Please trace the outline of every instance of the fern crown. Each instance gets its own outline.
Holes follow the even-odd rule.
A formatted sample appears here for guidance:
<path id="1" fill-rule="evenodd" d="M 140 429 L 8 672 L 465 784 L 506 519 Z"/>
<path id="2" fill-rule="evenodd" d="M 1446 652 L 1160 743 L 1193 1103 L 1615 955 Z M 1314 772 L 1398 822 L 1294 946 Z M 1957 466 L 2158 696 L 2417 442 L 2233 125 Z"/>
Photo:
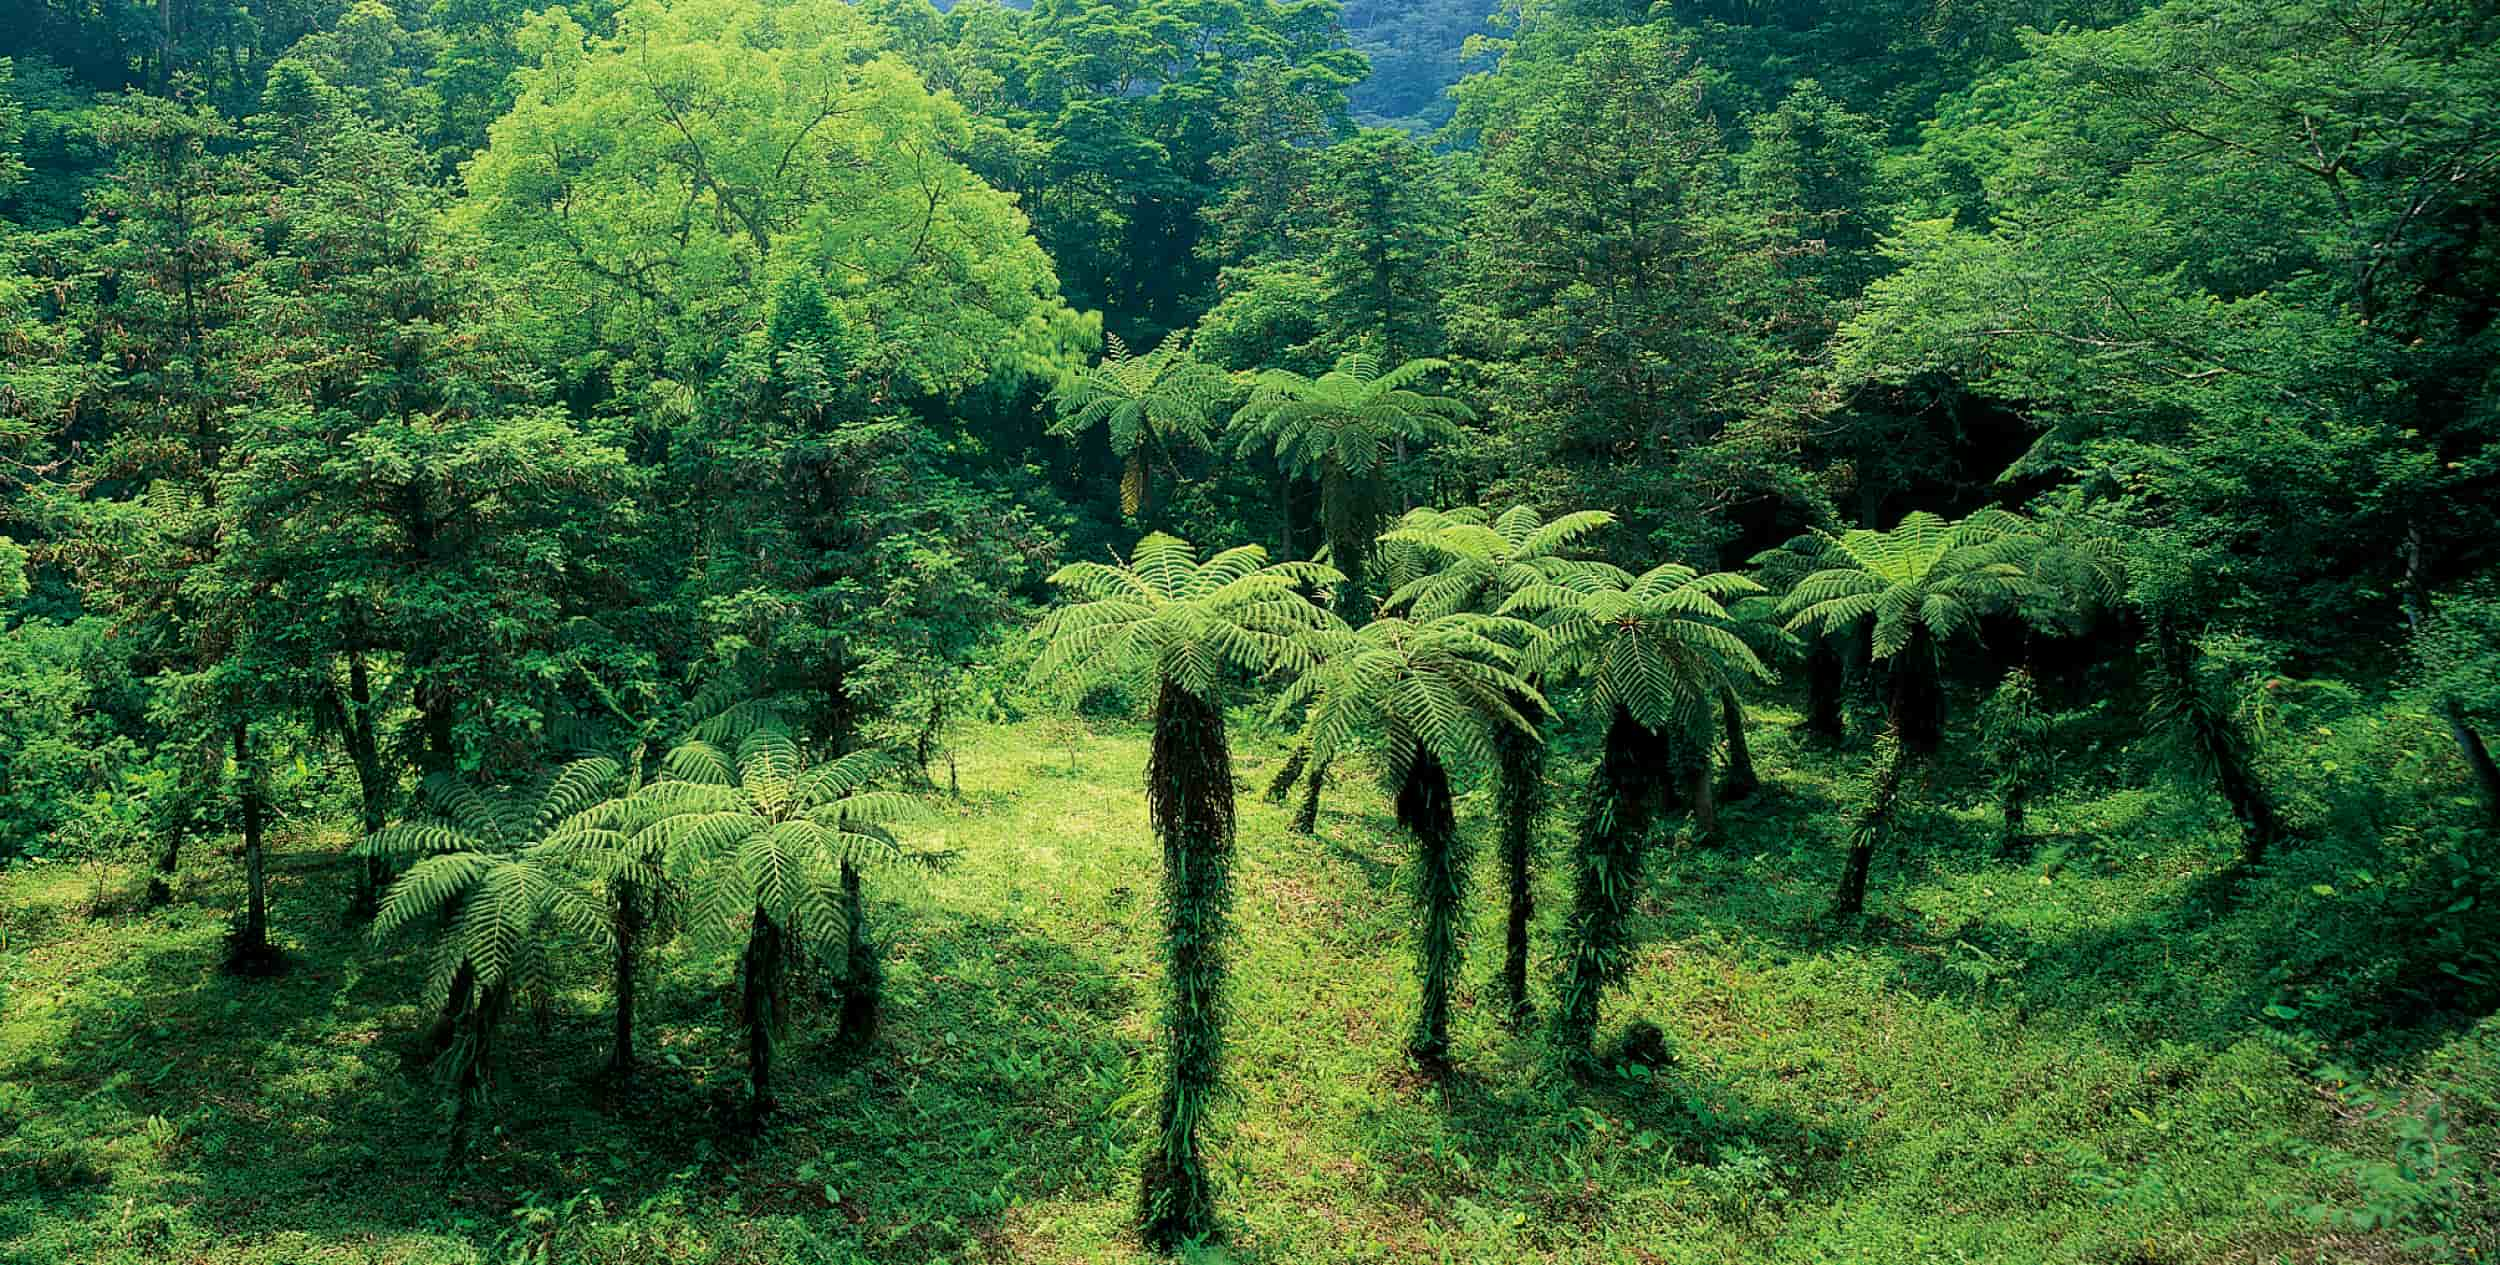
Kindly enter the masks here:
<path id="1" fill-rule="evenodd" d="M 1419 754 L 1427 754 L 1460 771 L 1489 767 L 1494 761 L 1494 741 L 1503 725 L 1534 737 L 1534 715 L 1545 711 L 1544 699 L 1515 669 L 1519 647 L 1537 634 L 1535 626 L 1514 618 L 1460 612 L 1419 621 L 1390 617 L 1324 636 L 1326 658 L 1290 685 L 1274 705 L 1277 720 L 1304 711 L 1312 758 L 1323 765 L 1345 748 L 1368 738 L 1380 743 L 1387 756 L 1391 783 L 1402 782 Z"/>
<path id="2" fill-rule="evenodd" d="M 1302 589 L 1340 582 L 1344 577 L 1330 567 L 1308 562 L 1270 563 L 1257 545 L 1232 548 L 1201 561 L 1192 545 L 1158 532 L 1142 539 L 1127 563 L 1072 563 L 1051 579 L 1076 600 L 1052 610 L 1034 631 L 1044 646 L 1032 670 L 1035 679 L 1128 680 L 1168 684 L 1203 700 L 1216 700 L 1227 672 L 1304 671 L 1319 662 L 1318 634 L 1344 626 L 1304 596 Z"/>
<path id="3" fill-rule="evenodd" d="M 1767 680 L 1773 675 L 1738 632 L 1728 601 L 1763 591 L 1752 579 L 1729 573 L 1703 574 L 1679 564 L 1667 564 L 1626 580 L 1607 579 L 1584 587 L 1548 583 L 1524 586 L 1504 604 L 1503 613 L 1533 617 L 1538 630 L 1520 657 L 1520 671 L 1541 681 L 1584 680 L 1602 708 L 1622 710 L 1653 733 L 1687 725 L 1706 712 L 1740 675 Z"/>
<path id="4" fill-rule="evenodd" d="M 1474 418 L 1473 412 L 1460 400 L 1416 390 L 1416 383 L 1449 366 L 1437 359 L 1412 359 L 1384 371 L 1374 354 L 1361 350 L 1341 358 L 1333 369 L 1315 379 L 1279 369 L 1257 375 L 1250 399 L 1230 422 L 1241 455 L 1269 447 L 1288 469 L 1308 477 L 1330 468 L 1365 475 L 1384 465 L 1396 440 L 1450 439 L 1460 434 L 1455 422 Z"/>
<path id="5" fill-rule="evenodd" d="M 1491 613 L 1517 592 L 1533 585 L 1554 585 L 1584 591 L 1628 582 L 1630 576 L 1609 564 L 1567 557 L 1573 548 L 1617 520 L 1610 512 L 1575 511 L 1545 522 L 1530 506 L 1513 506 L 1496 514 L 1486 509 L 1413 509 L 1381 538 L 1383 554 L 1390 566 L 1393 588 L 1387 607 L 1426 620 L 1467 611 Z"/>

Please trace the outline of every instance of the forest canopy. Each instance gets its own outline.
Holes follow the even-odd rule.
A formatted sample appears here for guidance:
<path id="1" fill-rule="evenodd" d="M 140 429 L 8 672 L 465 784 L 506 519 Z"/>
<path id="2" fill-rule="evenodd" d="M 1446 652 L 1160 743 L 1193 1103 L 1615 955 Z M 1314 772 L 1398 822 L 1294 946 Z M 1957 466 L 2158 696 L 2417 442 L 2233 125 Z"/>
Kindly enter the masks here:
<path id="1" fill-rule="evenodd" d="M 2473 0 L 0 0 L 0 1256 L 33 1261 L 470 1260 L 2470 1261 L 2500 1253 L 2500 277 L 2500 7 Z"/>

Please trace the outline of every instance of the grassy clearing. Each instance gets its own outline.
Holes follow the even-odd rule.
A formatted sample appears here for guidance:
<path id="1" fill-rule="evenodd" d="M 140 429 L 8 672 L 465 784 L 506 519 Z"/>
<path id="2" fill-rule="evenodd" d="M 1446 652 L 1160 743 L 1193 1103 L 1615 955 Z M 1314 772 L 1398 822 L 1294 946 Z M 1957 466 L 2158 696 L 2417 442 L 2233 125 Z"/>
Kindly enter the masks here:
<path id="1" fill-rule="evenodd" d="M 1490 864 L 1478 862 L 1477 932 L 1456 1035 L 1460 1075 L 1439 1088 L 1416 1079 L 1399 1054 L 1414 995 L 1399 845 L 1382 794 L 1352 770 L 1336 782 L 1317 840 L 1289 834 L 1284 813 L 1257 799 L 1283 744 L 1237 734 L 1243 828 L 1232 1067 L 1240 1090 L 1218 1135 L 1234 1233 L 1222 1259 L 1246 1262 L 2230 1262 L 2391 1259 L 2393 1236 L 2329 1233 L 2292 1208 L 2354 1195 L 2307 1158 L 2317 1144 L 2384 1152 L 2386 1128 L 2340 1108 L 2311 1075 L 2319 1054 L 2276 1017 L 2288 944 L 2340 913 L 2329 897 L 2219 895 L 2214 874 L 2232 847 L 2210 809 L 2109 781 L 2036 810 L 2046 840 L 2027 860 L 2001 860 L 1978 781 L 1947 766 L 1925 793 L 1900 854 L 1879 858 L 1867 921 L 1836 928 L 1821 917 L 1841 849 L 1838 820 L 1857 757 L 1797 749 L 1775 711 L 1758 728 L 1766 791 L 1729 811 L 1721 847 L 1674 846 L 1654 861 L 1639 965 L 1606 1018 L 1657 1022 L 1677 1053 L 1665 1070 L 1578 1087 L 1555 1073 L 1539 1036 L 1506 1034 L 1493 1019 L 1499 928 Z M 1131 1261 L 1132 1145 L 1152 1079 L 1154 849 L 1144 827 L 1142 734 L 1063 735 L 1036 726 L 981 731 L 959 753 L 965 799 L 939 825 L 958 860 L 938 876 L 877 879 L 879 933 L 890 940 L 890 1018 L 878 1049 L 845 1058 L 802 1039 L 787 1064 L 783 1114 L 760 1143 L 728 1130 L 743 1063 L 724 1016 L 731 963 L 675 946 L 645 993 L 651 1072 L 629 1098 L 596 1084 L 603 1021 L 591 963 L 540 1032 L 519 1023 L 491 1129 L 471 1169 L 442 1180 L 440 1096 L 415 1058 L 417 954 L 339 927 L 349 880 L 335 830 L 291 830 L 277 861 L 275 914 L 294 968 L 276 982 L 230 981 L 215 969 L 238 867 L 225 855 L 197 857 L 177 905 L 156 915 L 89 917 L 86 876 L 39 866 L 0 876 L 0 1262 Z M 2496 1025 L 2455 1022 L 2340 1051 L 2407 1085 L 2444 1067 L 2488 1095 Z M 1539 945 L 1549 945 L 1562 887 L 1549 866 Z M 2489 1151 L 2490 1118 L 2465 1112 L 2466 1145 Z M 1461 807 L 1471 838 L 1490 834 L 1473 798 Z"/>

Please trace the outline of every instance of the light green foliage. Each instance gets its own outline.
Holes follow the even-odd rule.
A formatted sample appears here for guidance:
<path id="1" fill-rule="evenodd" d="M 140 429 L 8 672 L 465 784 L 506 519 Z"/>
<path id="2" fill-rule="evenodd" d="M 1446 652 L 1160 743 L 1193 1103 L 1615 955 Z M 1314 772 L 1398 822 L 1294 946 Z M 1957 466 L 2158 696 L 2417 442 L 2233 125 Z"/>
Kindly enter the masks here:
<path id="1" fill-rule="evenodd" d="M 761 325 L 767 295 L 794 272 L 822 277 L 830 307 L 861 341 L 851 373 L 879 394 L 958 395 L 1001 373 L 1021 373 L 1027 345 L 1052 339 L 1053 273 L 1012 200 L 992 189 L 954 157 L 971 136 L 961 106 L 927 91 L 908 65 L 876 54 L 870 29 L 852 7 L 728 0 L 643 1 L 619 12 L 614 39 L 593 37 L 560 10 L 542 14 L 520 40 L 537 62 L 520 72 L 520 97 L 465 174 L 471 194 L 458 219 L 514 283 L 534 291 L 538 320 L 579 349 L 610 348 L 635 370 L 624 387 L 696 373 Z"/>
<path id="2" fill-rule="evenodd" d="M 604 846 L 600 805 L 620 790 L 621 769 L 612 759 L 594 758 L 568 763 L 537 785 L 492 790 L 440 775 L 428 783 L 420 811 L 367 838 L 359 847 L 370 854 L 411 863 L 386 893 L 372 931 L 380 939 L 449 912 L 450 923 L 433 952 L 425 1000 L 432 1007 L 473 1005 L 462 990 L 508 999 L 549 989 L 550 934 L 558 931 L 597 943 L 607 935 L 602 917 L 570 863 L 576 855 Z"/>
<path id="3" fill-rule="evenodd" d="M 1684 727 L 1717 704 L 1720 688 L 1748 676 L 1769 681 L 1773 673 L 1735 631 L 1728 600 L 1762 591 L 1751 579 L 1729 573 L 1704 574 L 1670 563 L 1641 574 L 1584 586 L 1547 582 L 1520 588 L 1503 606 L 1503 613 L 1531 616 L 1539 629 L 1521 656 L 1520 669 L 1536 679 L 1586 681 L 1600 713 L 1624 712 L 1644 728 L 1662 733 Z"/>
<path id="4" fill-rule="evenodd" d="M 2022 565 L 2040 546 L 2024 519 L 2002 511 L 1985 511 L 1953 523 L 1916 511 L 1890 531 L 1854 530 L 1838 535 L 1819 533 L 1807 547 L 1824 566 L 1798 579 L 1778 608 L 1790 631 L 1830 635 L 1866 620 L 1871 625 L 1873 653 L 1891 659 L 1923 635 L 1931 653 L 1972 627 L 1981 616 L 2015 607 L 2030 577 Z"/>
<path id="5" fill-rule="evenodd" d="M 1544 708 L 1542 696 L 1513 670 L 1519 647 L 1538 632 L 1535 626 L 1519 619 L 1455 612 L 1416 620 L 1391 617 L 1321 638 L 1318 664 L 1296 677 L 1278 697 L 1272 713 L 1279 722 L 1302 714 L 1313 760 L 1324 765 L 1358 743 L 1376 743 L 1385 758 L 1391 785 L 1402 783 L 1418 758 L 1426 756 L 1463 774 L 1492 767 L 1496 737 L 1504 726 L 1532 734 Z"/>
<path id="6" fill-rule="evenodd" d="M 920 814 L 917 801 L 904 793 L 872 789 L 886 762 L 875 752 L 859 752 L 828 762 L 809 762 L 793 733 L 777 722 L 766 720 L 725 725 L 715 738 L 698 737 L 670 749 L 660 768 L 660 779 L 635 796 L 657 818 L 647 828 L 654 832 L 672 870 L 693 892 L 691 928 L 714 943 L 727 942 L 745 927 L 750 913 L 768 916 L 792 935 L 819 939 L 842 934 L 841 867 L 902 859 L 908 852 L 890 827 Z"/>
<path id="7" fill-rule="evenodd" d="M 1337 612 L 1350 623 L 1369 615 L 1372 603 L 1367 573 L 1383 496 L 1382 476 L 1408 442 L 1454 439 L 1461 433 L 1455 423 L 1474 416 L 1464 401 L 1416 389 L 1423 380 L 1449 367 L 1443 361 L 1416 358 L 1387 368 L 1370 352 L 1357 350 L 1339 359 L 1334 368 L 1314 379 L 1276 368 L 1256 376 L 1251 396 L 1230 422 L 1238 453 L 1270 449 L 1287 472 L 1320 483 L 1320 513 L 1331 564 L 1345 576 L 1335 595 Z"/>
<path id="8" fill-rule="evenodd" d="M 1608 566 L 1565 556 L 1591 536 L 1616 522 L 1612 512 L 1593 510 L 1568 512 L 1546 522 L 1531 506 L 1511 506 L 1496 513 L 1476 506 L 1447 511 L 1423 508 L 1410 511 L 1380 538 L 1385 551 L 1410 547 L 1419 557 L 1388 599 L 1390 608 L 1409 608 L 1422 619 L 1470 611 L 1492 613 L 1512 595 L 1533 585 L 1581 588 L 1629 578 Z"/>
<path id="9" fill-rule="evenodd" d="M 1077 600 L 1050 610 L 1034 632 L 1045 648 L 1032 667 L 1035 678 L 1132 679 L 1168 684 L 1207 702 L 1218 701 L 1231 674 L 1306 670 L 1319 661 L 1320 649 L 1312 634 L 1328 627 L 1328 617 L 1300 595 L 1302 586 L 1334 583 L 1341 577 L 1327 566 L 1303 562 L 1270 563 L 1258 546 L 1237 546 L 1202 560 L 1187 542 L 1156 533 L 1140 540 L 1125 564 L 1079 562 L 1061 569 L 1051 580 Z"/>

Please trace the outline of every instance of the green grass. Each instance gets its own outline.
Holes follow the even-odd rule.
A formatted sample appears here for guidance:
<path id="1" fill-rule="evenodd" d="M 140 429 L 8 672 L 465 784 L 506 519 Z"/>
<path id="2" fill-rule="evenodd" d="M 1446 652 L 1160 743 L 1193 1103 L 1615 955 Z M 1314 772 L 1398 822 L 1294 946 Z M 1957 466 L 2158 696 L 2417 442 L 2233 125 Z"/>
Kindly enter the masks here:
<path id="1" fill-rule="evenodd" d="M 2035 812 L 2047 840 L 2029 860 L 2000 860 L 1978 779 L 1948 762 L 1910 819 L 1911 843 L 1878 860 L 1867 920 L 1837 927 L 1824 918 L 1856 756 L 1798 750 L 1778 712 L 1757 726 L 1765 793 L 1729 811 L 1724 845 L 1662 848 L 1639 925 L 1644 947 L 1606 1022 L 1656 1021 L 1677 1053 L 1662 1071 L 1569 1082 L 1537 1034 L 1509 1035 L 1493 1021 L 1499 918 L 1489 857 L 1476 866 L 1477 922 L 1449 1083 L 1420 1081 L 1399 1053 L 1415 998 L 1399 843 L 1378 788 L 1353 769 L 1336 781 L 1317 840 L 1287 833 L 1284 813 L 1257 799 L 1283 744 L 1236 734 L 1243 812 L 1231 1066 L 1238 1088 L 1218 1136 L 1231 1233 L 1222 1259 L 1249 1262 L 2233 1262 L 2397 1259 L 2393 1236 L 2319 1227 L 2295 1208 L 2357 1198 L 2307 1157 L 2319 1145 L 2383 1154 L 2386 1129 L 2340 1106 L 2312 1075 L 2324 1056 L 2362 1060 L 2402 1092 L 2444 1065 L 2487 1096 L 2495 1024 L 2424 1020 L 2399 1039 L 2324 1036 L 2283 1014 L 2299 937 L 2350 917 L 2304 873 L 2234 897 L 2219 886 L 2231 839 L 2208 804 L 2087 769 Z M 605 1019 L 590 961 L 540 1031 L 517 1023 L 492 1123 L 470 1168 L 443 1179 L 440 1095 L 413 1054 L 419 969 L 413 944 L 376 946 L 339 922 L 349 880 L 335 828 L 287 831 L 277 861 L 274 914 L 293 968 L 276 981 L 230 980 L 216 969 L 239 866 L 203 850 L 170 910 L 89 917 L 90 879 L 55 866 L 0 877 L 0 1262 L 1132 1261 L 1133 1147 L 1153 1074 L 1155 850 L 1145 828 L 1142 734 L 1109 731 L 1068 747 L 1036 726 L 970 734 L 959 756 L 965 796 L 937 825 L 958 858 L 941 874 L 874 879 L 878 932 L 891 941 L 889 1020 L 878 1048 L 844 1056 L 803 1030 L 786 1064 L 782 1114 L 758 1142 L 729 1129 L 744 1063 L 726 1016 L 729 961 L 671 947 L 646 990 L 645 1083 L 621 1097 L 596 1082 Z M 1563 877 L 1548 866 L 1538 944 L 1549 951 Z M 2467 1147 L 2490 1153 L 2489 1113 L 2460 1106 Z M 1486 804 L 1471 796 L 1461 822 L 1483 841 Z"/>

